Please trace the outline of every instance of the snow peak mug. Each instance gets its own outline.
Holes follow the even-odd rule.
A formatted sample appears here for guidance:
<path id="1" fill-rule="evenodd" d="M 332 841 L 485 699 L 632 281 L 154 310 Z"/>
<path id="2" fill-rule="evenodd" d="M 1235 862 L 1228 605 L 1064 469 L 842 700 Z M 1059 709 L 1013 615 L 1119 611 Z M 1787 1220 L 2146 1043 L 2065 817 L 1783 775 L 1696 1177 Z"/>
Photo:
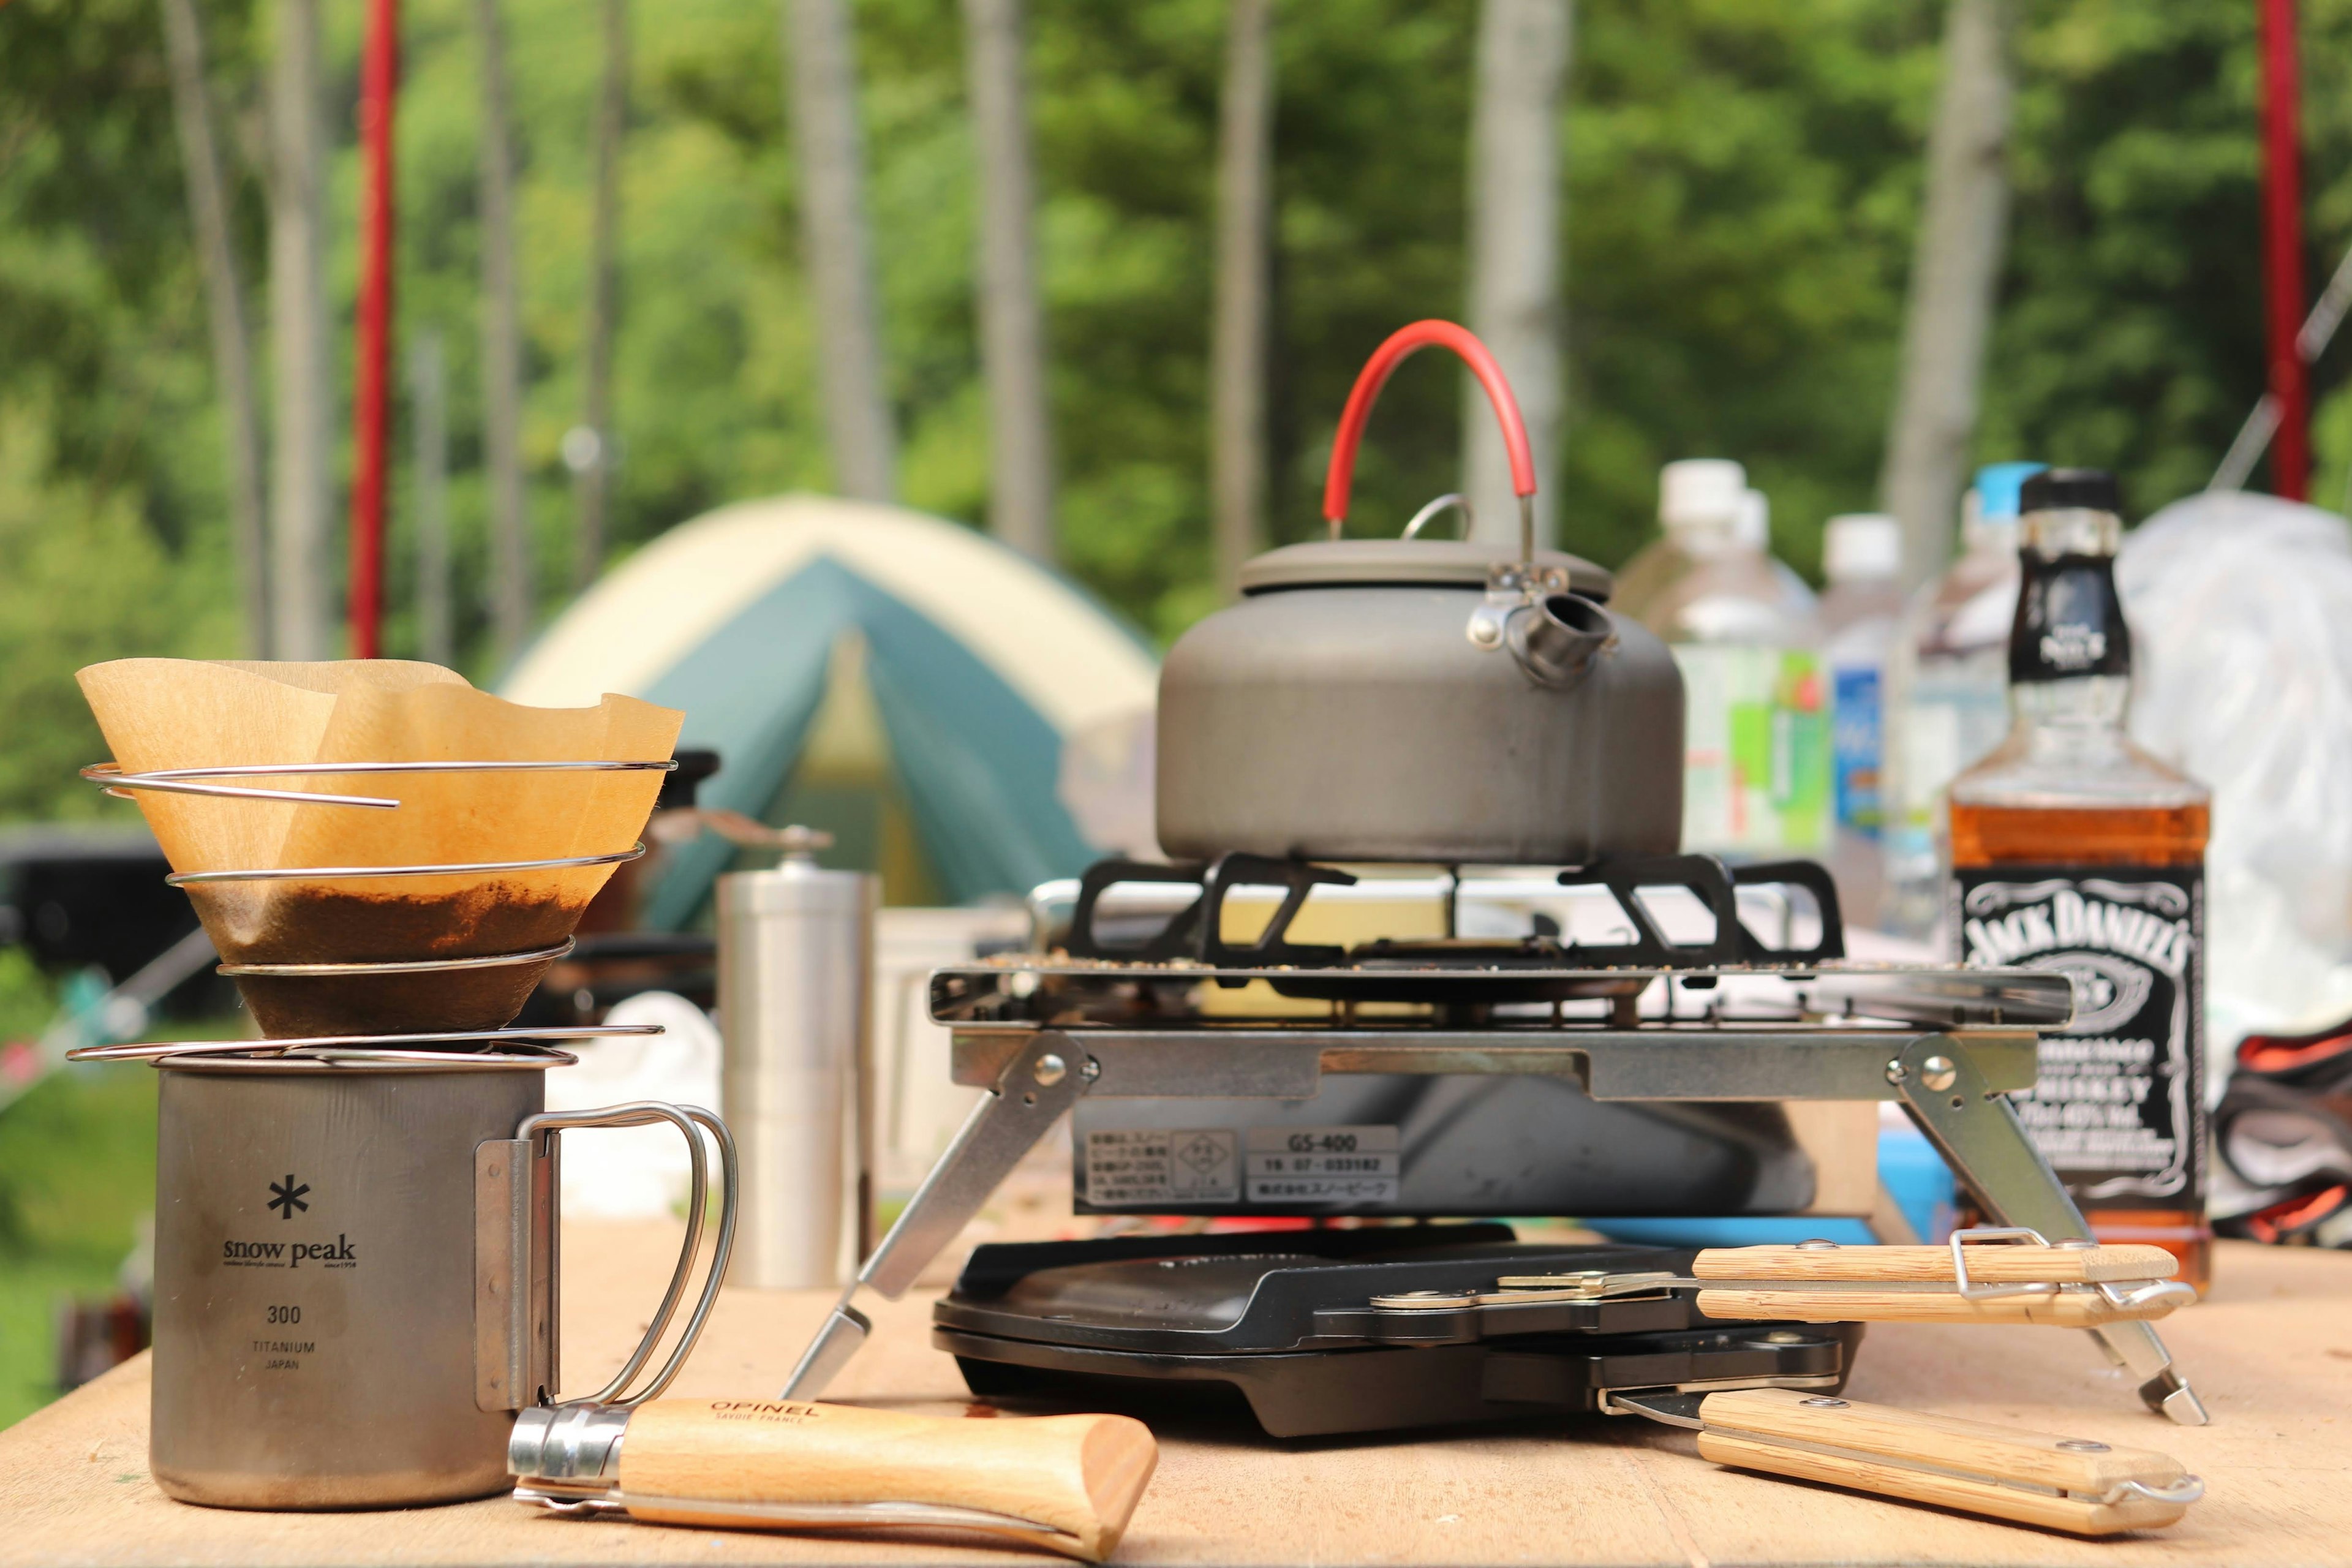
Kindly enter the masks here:
<path id="1" fill-rule="evenodd" d="M 675 1352 L 632 1404 L 659 1392 L 688 1353 L 715 1298 L 732 1238 L 737 1179 L 731 1139 L 710 1111 L 647 1101 L 589 1111 L 543 1113 L 544 1071 L 573 1058 L 550 1050 L 470 1054 L 356 1049 L 321 1058 L 216 1054 L 161 1059 L 151 1468 L 163 1492 L 185 1501 L 236 1508 L 308 1510 L 421 1504 L 485 1496 L 508 1487 L 507 1444 L 517 1410 L 552 1399 L 557 1389 L 558 1133 L 567 1129 L 672 1123 L 689 1142 L 693 1174 L 685 1247 L 659 1311 L 619 1377 L 595 1399 L 614 1398 L 644 1368 L 684 1295 L 702 1227 L 709 1172 L 697 1124 L 710 1130 L 720 1151 L 724 1196 L 712 1266 Z"/>

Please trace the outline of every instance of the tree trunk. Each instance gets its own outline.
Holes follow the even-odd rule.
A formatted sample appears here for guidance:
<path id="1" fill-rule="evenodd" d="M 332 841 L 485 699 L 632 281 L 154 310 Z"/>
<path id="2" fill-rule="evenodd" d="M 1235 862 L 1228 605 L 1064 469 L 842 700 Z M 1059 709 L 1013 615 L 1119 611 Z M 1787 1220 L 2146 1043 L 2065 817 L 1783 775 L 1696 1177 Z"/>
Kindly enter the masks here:
<path id="1" fill-rule="evenodd" d="M 177 128 L 194 236 L 206 291 L 215 366 L 223 402 L 234 547 L 243 613 L 243 649 L 249 658 L 270 658 L 267 543 L 263 493 L 263 454 L 242 285 L 229 221 L 226 182 L 214 130 L 202 28 L 193 0 L 162 0 Z"/>
<path id="2" fill-rule="evenodd" d="M 479 143 L 479 220 L 483 274 L 482 350 L 486 456 L 491 515 L 491 616 L 495 662 L 502 668 L 517 658 L 530 632 L 534 596 L 528 509 L 520 448 L 521 351 L 513 234 L 513 148 L 499 0 L 475 0 L 481 92 Z"/>
<path id="3" fill-rule="evenodd" d="M 1268 461 L 1267 395 L 1271 280 L 1272 168 L 1275 98 L 1272 35 L 1274 0 L 1233 0 L 1221 104 L 1214 297 L 1211 376 L 1211 459 L 1216 567 L 1219 584 L 1228 597 L 1234 595 L 1241 564 L 1264 546 Z"/>
<path id="4" fill-rule="evenodd" d="M 574 568 L 574 588 L 584 589 L 599 575 L 607 544 L 607 505 L 614 450 L 611 412 L 612 346 L 616 316 L 618 276 L 617 227 L 620 201 L 620 162 L 628 106 L 629 53 L 627 0 L 601 0 L 605 60 L 595 133 L 596 164 L 585 374 L 585 426 L 593 439 L 578 473 L 579 518 Z"/>
<path id="5" fill-rule="evenodd" d="M 412 416 L 418 658 L 447 667 L 454 658 L 446 488 L 448 449 L 446 360 L 440 333 L 430 330 L 417 335 L 411 350 L 408 367 Z"/>
<path id="6" fill-rule="evenodd" d="M 1511 384 L 1526 422 L 1538 475 L 1536 529 L 1539 546 L 1553 541 L 1563 405 L 1561 274 L 1560 102 L 1570 54 L 1572 0 L 1485 0 L 1478 26 L 1476 93 L 1470 154 L 1469 325 L 1495 354 Z M 1483 390 L 1465 377 L 1465 490 L 1474 505 L 1478 538 L 1516 546 L 1520 537 L 1519 511 L 1498 426 Z"/>
<path id="7" fill-rule="evenodd" d="M 2009 192 L 2003 165 L 2011 91 L 2006 58 L 2004 0 L 1951 0 L 1943 46 L 1944 74 L 1928 147 L 1927 184 L 1910 284 L 1899 385 L 1881 482 L 1882 505 L 1903 523 L 1905 579 L 1916 584 L 1937 572 L 1949 552 L 1978 408 L 1981 371 L 2005 247 Z"/>
<path id="8" fill-rule="evenodd" d="M 278 0 L 271 79 L 270 299 L 276 436 L 272 461 L 272 652 L 276 658 L 306 661 L 331 657 L 329 437 L 332 397 L 328 373 L 327 308 L 323 259 L 325 131 L 321 117 L 318 0 Z"/>
<path id="9" fill-rule="evenodd" d="M 1043 325 L 1034 246 L 1034 181 L 1026 112 L 1023 0 L 963 0 L 970 95 L 977 136 L 980 179 L 980 319 L 983 365 L 990 412 L 992 530 L 1002 541 L 1041 561 L 1055 557 L 1053 461 Z"/>
<path id="10" fill-rule="evenodd" d="M 848 497 L 878 501 L 895 500 L 895 436 L 887 402 L 863 191 L 864 174 L 852 42 L 844 0 L 785 0 L 786 42 L 791 121 L 797 163 L 804 244 L 819 321 L 825 418 L 836 488 Z"/>

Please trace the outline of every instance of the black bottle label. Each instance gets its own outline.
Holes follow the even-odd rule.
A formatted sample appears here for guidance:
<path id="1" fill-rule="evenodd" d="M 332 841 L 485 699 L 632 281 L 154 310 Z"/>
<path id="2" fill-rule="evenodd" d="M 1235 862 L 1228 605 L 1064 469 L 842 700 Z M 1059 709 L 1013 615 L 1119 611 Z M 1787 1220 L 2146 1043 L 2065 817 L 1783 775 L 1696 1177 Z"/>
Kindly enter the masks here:
<path id="1" fill-rule="evenodd" d="M 2049 1163 L 2083 1206 L 2201 1209 L 2205 1183 L 2202 986 L 2203 893 L 2201 868 L 2004 866 L 1958 869 L 1951 889 L 1950 929 L 1958 933 L 1958 958 L 1969 967 L 2026 967 L 2063 972 L 2074 982 L 2076 1014 L 2069 1028 L 2042 1036 L 2037 1085 L 2016 1098 L 2017 1112 Z"/>
<path id="2" fill-rule="evenodd" d="M 2130 640 L 2116 588 L 2112 556 L 2064 555 L 2050 561 L 2028 551 L 2021 553 L 2021 584 L 2010 646 L 2010 675 L 2012 682 L 2034 682 L 2090 676 L 2122 676 L 2130 672 Z"/>

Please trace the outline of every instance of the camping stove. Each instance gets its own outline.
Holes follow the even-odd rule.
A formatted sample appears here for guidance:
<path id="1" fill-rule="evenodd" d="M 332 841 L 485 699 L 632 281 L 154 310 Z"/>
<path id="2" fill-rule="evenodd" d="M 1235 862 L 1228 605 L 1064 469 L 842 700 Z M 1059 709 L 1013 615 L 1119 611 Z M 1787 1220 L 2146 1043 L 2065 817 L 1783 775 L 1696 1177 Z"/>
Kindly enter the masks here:
<path id="1" fill-rule="evenodd" d="M 1877 965 L 1846 961 L 1833 885 L 1819 866 L 1797 861 L 1728 869 L 1708 856 L 1681 856 L 1484 879 L 1449 872 L 1433 884 L 1434 929 L 1426 934 L 1309 942 L 1310 910 L 1396 889 L 1331 867 L 1232 854 L 1206 866 L 1103 862 L 1073 889 L 1041 890 L 1037 950 L 937 972 L 929 983 L 932 1016 L 950 1028 L 955 1080 L 988 1090 L 803 1355 L 783 1395 L 814 1397 L 871 1328 L 853 1300 L 861 1287 L 897 1300 L 1065 1112 L 1076 1111 L 1076 1201 L 1087 1212 L 1404 1216 L 1848 1214 L 1870 1218 L 1884 1241 L 1909 1240 L 1892 1205 L 1874 1202 L 1876 1103 L 1900 1105 L 1991 1219 L 2062 1243 L 2091 1233 L 2019 1122 L 2007 1096 L 2035 1082 L 2037 1032 L 2072 1017 L 2070 982 L 2050 971 Z M 2091 1331 L 2154 1409 L 2189 1425 L 2204 1413 L 2147 1322 L 2125 1321 Z"/>

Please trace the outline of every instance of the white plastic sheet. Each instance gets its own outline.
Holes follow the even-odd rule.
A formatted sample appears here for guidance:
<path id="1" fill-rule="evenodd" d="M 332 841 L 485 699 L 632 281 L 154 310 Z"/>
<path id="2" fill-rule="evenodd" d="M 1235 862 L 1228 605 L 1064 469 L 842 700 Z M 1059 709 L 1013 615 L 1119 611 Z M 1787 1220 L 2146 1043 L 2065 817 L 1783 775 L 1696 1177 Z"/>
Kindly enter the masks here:
<path id="1" fill-rule="evenodd" d="M 2213 826 L 2208 860 L 2208 1046 L 2218 1069 L 2240 1036 L 2252 1029 L 2320 1024 L 2352 1010 L 2352 527 L 2334 513 L 2259 494 L 2213 491 L 2168 505 L 2126 538 L 2116 579 L 2136 641 L 2132 731 L 2139 742 L 2214 789 Z M 2225 1068 L 2208 1080 L 2217 1094 Z"/>

